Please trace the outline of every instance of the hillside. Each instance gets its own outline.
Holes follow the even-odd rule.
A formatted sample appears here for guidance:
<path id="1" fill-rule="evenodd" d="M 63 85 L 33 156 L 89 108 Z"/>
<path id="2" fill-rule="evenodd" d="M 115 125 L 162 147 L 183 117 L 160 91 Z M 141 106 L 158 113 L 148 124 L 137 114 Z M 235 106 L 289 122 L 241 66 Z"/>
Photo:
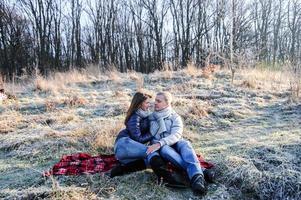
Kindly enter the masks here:
<path id="1" fill-rule="evenodd" d="M 46 178 L 41 177 L 43 171 L 47 170 L 60 159 L 62 155 L 80 152 L 86 152 L 96 155 L 100 153 L 112 153 L 113 143 L 117 133 L 123 126 L 124 113 L 127 109 L 133 93 L 142 88 L 154 93 L 161 90 L 169 90 L 175 97 L 174 108 L 183 118 L 185 125 L 184 137 L 190 140 L 198 153 L 202 154 L 207 160 L 216 164 L 218 173 L 217 183 L 209 186 L 208 194 L 201 199 L 301 199 L 301 101 L 292 97 L 291 85 L 288 79 L 289 75 L 282 72 L 263 70 L 244 70 L 236 72 L 233 83 L 231 83 L 231 73 L 226 70 L 218 70 L 213 73 L 200 71 L 191 67 L 185 70 L 174 72 L 169 71 L 157 72 L 147 75 L 132 72 L 125 74 L 115 72 L 100 74 L 92 71 L 60 73 L 46 80 L 38 76 L 36 80 L 17 84 L 6 84 L 6 91 L 15 94 L 16 98 L 3 101 L 0 105 L 0 199 L 38 199 L 42 198 L 59 199 L 199 199 L 189 189 L 181 190 L 170 189 L 155 184 L 155 177 L 150 169 L 111 179 L 102 174 L 75 176 L 61 176 Z"/>

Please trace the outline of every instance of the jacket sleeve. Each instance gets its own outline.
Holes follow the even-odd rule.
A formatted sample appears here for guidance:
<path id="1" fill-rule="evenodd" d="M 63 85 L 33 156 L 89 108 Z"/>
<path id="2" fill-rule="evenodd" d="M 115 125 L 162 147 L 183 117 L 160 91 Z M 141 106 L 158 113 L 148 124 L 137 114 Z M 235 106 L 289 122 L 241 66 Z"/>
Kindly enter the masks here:
<path id="1" fill-rule="evenodd" d="M 126 125 L 126 127 L 128 131 L 131 138 L 132 139 L 138 142 L 143 143 L 150 141 L 152 138 L 152 136 L 150 132 L 148 132 L 144 134 L 141 133 L 140 126 L 140 121 L 142 120 L 140 116 L 133 114 L 135 115 L 132 115 Z"/>
<path id="2" fill-rule="evenodd" d="M 177 114 L 173 120 L 172 118 L 172 125 L 170 133 L 171 134 L 159 140 L 159 142 L 161 146 L 166 145 L 170 146 L 174 144 L 180 140 L 182 136 L 183 130 L 183 123 L 181 117 L 178 115 Z"/>

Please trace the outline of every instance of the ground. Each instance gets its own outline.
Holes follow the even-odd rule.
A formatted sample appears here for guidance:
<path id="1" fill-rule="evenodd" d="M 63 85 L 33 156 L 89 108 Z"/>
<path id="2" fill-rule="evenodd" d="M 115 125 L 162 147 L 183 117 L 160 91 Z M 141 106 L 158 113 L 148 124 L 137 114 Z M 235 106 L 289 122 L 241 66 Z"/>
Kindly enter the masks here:
<path id="1" fill-rule="evenodd" d="M 227 70 L 217 70 L 211 73 L 191 68 L 175 72 L 168 71 L 156 72 L 148 75 L 132 72 L 125 74 L 114 72 L 102 74 L 94 72 L 77 72 L 59 73 L 48 79 L 37 77 L 34 81 L 22 80 L 18 83 L 6 83 L 6 91 L 14 94 L 15 98 L 3 101 L 0 105 L 0 198 L 9 199 L 179 199 L 301 199 L 301 100 L 293 96 L 291 83 L 284 73 L 262 70 L 241 70 L 236 72 L 232 83 L 231 72 Z M 174 96 L 173 108 L 182 116 L 185 126 L 184 137 L 191 141 L 197 153 L 201 154 L 209 161 L 215 163 L 218 176 L 216 183 L 209 185 L 208 193 L 204 196 L 196 196 L 188 189 L 171 189 L 155 184 L 156 179 L 151 169 L 111 179 L 102 174 L 75 176 L 58 176 L 47 178 L 42 177 L 43 171 L 49 170 L 63 155 L 80 152 L 87 152 L 93 155 L 112 153 L 113 143 L 117 133 L 123 126 L 124 117 L 133 93 L 141 88 L 152 93 L 163 90 L 169 90 Z"/>

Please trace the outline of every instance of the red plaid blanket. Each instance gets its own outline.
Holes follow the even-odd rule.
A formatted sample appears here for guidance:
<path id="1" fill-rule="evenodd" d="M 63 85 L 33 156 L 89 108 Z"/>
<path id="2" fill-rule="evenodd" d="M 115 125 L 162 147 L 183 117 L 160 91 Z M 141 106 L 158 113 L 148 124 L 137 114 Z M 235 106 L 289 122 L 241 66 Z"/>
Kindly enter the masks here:
<path id="1" fill-rule="evenodd" d="M 70 175 L 91 174 L 105 172 L 113 168 L 118 162 L 114 155 L 104 155 L 92 156 L 86 153 L 79 153 L 75 154 L 69 155 L 64 155 L 59 162 L 54 165 L 51 170 L 43 173 L 43 176 L 58 175 Z M 197 155 L 200 163 L 202 167 L 208 169 L 213 167 L 214 165 L 211 163 L 207 162 L 199 155 Z M 170 163 L 169 166 L 172 169 L 174 169 L 172 165 Z"/>

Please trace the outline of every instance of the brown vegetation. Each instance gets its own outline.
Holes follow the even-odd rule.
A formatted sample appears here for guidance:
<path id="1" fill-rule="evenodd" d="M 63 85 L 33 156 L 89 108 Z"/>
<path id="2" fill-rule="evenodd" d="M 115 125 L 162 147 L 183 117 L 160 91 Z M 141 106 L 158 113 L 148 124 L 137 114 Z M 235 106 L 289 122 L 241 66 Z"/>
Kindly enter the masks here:
<path id="1" fill-rule="evenodd" d="M 209 184 L 209 191 L 202 199 L 244 199 L 248 198 L 261 199 L 297 199 L 301 194 L 299 181 L 300 173 L 300 107 L 300 98 L 290 102 L 290 83 L 286 78 L 291 76 L 279 72 L 260 69 L 244 69 L 238 70 L 231 85 L 231 72 L 226 69 L 207 68 L 207 72 L 211 74 L 209 80 L 201 75 L 201 69 L 158 72 L 147 75 L 132 75 L 115 73 L 116 77 L 111 78 L 108 74 L 98 74 L 94 76 L 87 72 L 73 72 L 48 77 L 48 85 L 43 85 L 39 92 L 34 91 L 36 80 L 34 80 L 25 87 L 18 84 L 5 83 L 6 92 L 21 91 L 14 93 L 18 100 L 0 104 L 0 155 L 4 162 L 0 163 L 0 197 L 11 199 L 34 198 L 72 199 L 81 198 L 102 199 L 106 198 L 151 199 L 199 199 L 189 190 L 170 190 L 163 186 L 155 184 L 156 176 L 149 170 L 111 179 L 102 174 L 75 176 L 53 177 L 44 180 L 40 175 L 43 171 L 47 170 L 64 155 L 73 153 L 86 152 L 93 155 L 113 153 L 113 146 L 117 134 L 124 127 L 123 120 L 132 94 L 137 91 L 137 83 L 144 77 L 143 90 L 153 93 L 167 88 L 174 96 L 173 108 L 182 116 L 185 126 L 183 136 L 191 142 L 197 153 L 201 153 L 209 161 L 215 163 L 218 173 L 217 184 Z M 200 75 L 192 77 L 193 70 Z M 36 77 L 40 79 L 46 82 L 44 78 Z"/>

